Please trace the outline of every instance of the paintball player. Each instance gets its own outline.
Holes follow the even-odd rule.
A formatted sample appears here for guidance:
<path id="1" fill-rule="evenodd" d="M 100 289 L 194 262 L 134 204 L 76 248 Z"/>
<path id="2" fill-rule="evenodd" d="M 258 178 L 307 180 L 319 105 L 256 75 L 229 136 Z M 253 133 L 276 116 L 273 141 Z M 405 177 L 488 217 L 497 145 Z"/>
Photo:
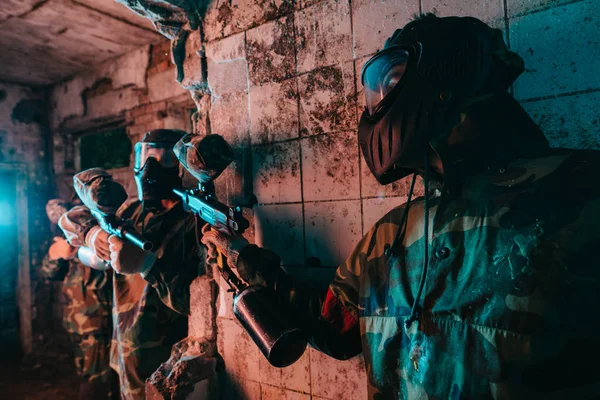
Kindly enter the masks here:
<path id="1" fill-rule="evenodd" d="M 116 395 L 116 388 L 111 387 L 117 382 L 109 365 L 110 338 L 111 334 L 111 283 L 112 275 L 111 271 L 102 271 L 89 268 L 82 264 L 77 255 L 77 248 L 71 245 L 62 237 L 56 235 L 42 263 L 41 276 L 46 280 L 63 280 L 62 290 L 64 305 L 62 322 L 74 345 L 74 359 L 77 373 L 83 379 L 80 385 L 79 399 L 106 399 Z M 46 205 L 47 214 L 52 224 L 57 224 L 61 215 L 67 212 L 69 205 L 61 199 L 52 199 Z"/>
<path id="2" fill-rule="evenodd" d="M 138 193 L 138 201 L 123 204 L 117 215 L 132 224 L 135 230 L 154 243 L 154 252 L 147 252 L 102 230 L 87 208 L 80 208 L 77 213 L 66 213 L 59 223 L 72 244 L 78 246 L 85 245 L 91 248 L 99 258 L 109 261 L 114 270 L 113 327 L 113 338 L 111 350 L 111 365 L 119 375 L 121 395 L 123 399 L 143 399 L 145 380 L 165 361 L 169 358 L 172 345 L 187 336 L 187 317 L 189 313 L 189 285 L 203 267 L 197 243 L 194 219 L 192 215 L 185 212 L 181 203 L 171 192 L 172 187 L 181 185 L 179 174 L 179 164 L 172 150 L 174 144 L 186 133 L 178 130 L 161 129 L 148 132 L 140 142 L 135 145 L 134 175 Z M 97 168 L 79 174 L 78 179 L 85 185 L 93 185 L 106 175 L 98 174 Z"/>
<path id="3" fill-rule="evenodd" d="M 281 269 L 276 254 L 208 230 L 203 237 L 212 260 L 218 249 L 246 282 L 271 286 L 282 301 L 290 302 L 314 347 L 340 360 L 364 353 L 370 399 L 527 399 L 600 398 L 600 375 L 596 366 L 600 354 L 600 270 L 596 257 L 600 241 L 600 151 L 551 149 L 544 135 L 507 90 L 524 68 L 521 57 L 507 49 L 501 32 L 474 18 L 438 17 L 428 14 L 416 18 L 386 40 L 384 48 L 366 63 L 361 73 L 367 104 L 359 125 L 359 142 L 368 167 L 382 185 L 413 174 L 408 202 L 386 214 L 373 226 L 338 270 L 325 295 L 311 294 L 297 285 Z M 425 196 L 412 199 L 415 175 L 423 176 Z"/>

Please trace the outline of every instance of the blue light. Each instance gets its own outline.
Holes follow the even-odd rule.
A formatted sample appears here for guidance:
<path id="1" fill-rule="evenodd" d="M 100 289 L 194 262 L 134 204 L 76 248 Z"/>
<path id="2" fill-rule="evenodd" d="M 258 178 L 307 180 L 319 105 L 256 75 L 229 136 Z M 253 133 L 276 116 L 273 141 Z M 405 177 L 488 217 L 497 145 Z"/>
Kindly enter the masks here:
<path id="1" fill-rule="evenodd" d="M 9 226 L 13 224 L 14 218 L 14 208 L 9 202 L 5 201 L 0 201 L 0 226 Z"/>

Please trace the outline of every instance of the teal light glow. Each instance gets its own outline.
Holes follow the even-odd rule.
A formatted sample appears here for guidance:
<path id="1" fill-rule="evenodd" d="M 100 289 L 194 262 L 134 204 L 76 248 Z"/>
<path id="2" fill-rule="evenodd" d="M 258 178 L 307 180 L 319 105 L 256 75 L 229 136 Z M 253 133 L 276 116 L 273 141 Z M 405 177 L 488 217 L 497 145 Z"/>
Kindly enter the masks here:
<path id="1" fill-rule="evenodd" d="M 14 205 L 13 205 L 6 201 L 0 201 L 0 226 L 9 226 L 13 224 L 14 220 Z"/>

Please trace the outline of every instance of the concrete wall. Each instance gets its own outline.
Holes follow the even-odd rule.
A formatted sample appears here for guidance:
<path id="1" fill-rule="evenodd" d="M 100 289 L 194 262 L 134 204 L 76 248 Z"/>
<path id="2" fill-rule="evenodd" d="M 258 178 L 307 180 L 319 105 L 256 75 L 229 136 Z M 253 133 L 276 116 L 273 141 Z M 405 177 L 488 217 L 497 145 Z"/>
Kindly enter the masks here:
<path id="1" fill-rule="evenodd" d="M 112 126 L 126 126 L 128 135 L 134 145 L 149 130 L 167 127 L 191 130 L 191 125 L 188 110 L 196 108 L 190 94 L 175 82 L 175 70 L 170 58 L 170 43 L 164 40 L 157 44 L 144 46 L 119 58 L 112 60 L 54 87 L 51 93 L 51 122 L 53 137 L 53 167 L 56 179 L 58 193 L 66 199 L 72 195 L 72 175 L 79 171 L 79 155 L 77 139 L 82 135 Z M 132 173 L 133 159 L 132 152 L 130 166 L 111 171 L 115 178 L 123 184 L 130 196 L 136 196 L 136 191 Z"/>
<path id="2" fill-rule="evenodd" d="M 218 179 L 219 198 L 231 204 L 246 203 L 252 191 L 260 203 L 246 214 L 254 221 L 246 235 L 250 240 L 279 252 L 290 274 L 326 286 L 336 268 L 367 229 L 388 210 L 405 201 L 408 186 L 406 180 L 382 187 L 371 177 L 359 153 L 356 131 L 363 102 L 359 76 L 363 63 L 381 47 L 386 37 L 409 21 L 413 13 L 435 11 L 440 15 L 473 15 L 503 30 L 508 44 L 525 59 L 527 70 L 514 86 L 514 93 L 545 131 L 554 146 L 600 149 L 600 131 L 595 106 L 600 86 L 598 78 L 600 6 L 597 1 L 489 0 L 475 2 L 462 0 L 299 0 L 265 1 L 248 0 L 241 2 L 213 2 L 201 16 L 201 30 L 195 20 L 186 22 L 178 1 L 168 8 L 169 24 L 159 24 L 185 51 L 174 58 L 181 60 L 182 84 L 197 104 L 196 133 L 222 133 L 236 148 L 236 162 Z M 174 127 L 176 119 L 168 120 L 173 105 L 185 98 L 185 92 L 173 82 L 174 72 L 169 62 L 155 60 L 169 52 L 167 48 L 143 48 L 56 87 L 53 92 L 54 168 L 64 188 L 75 169 L 61 155 L 74 133 L 110 121 L 125 120 L 132 139 L 151 127 Z M 292 367 L 277 370 L 268 364 L 231 314 L 231 296 L 222 289 L 217 296 L 211 274 L 195 281 L 192 287 L 192 315 L 190 319 L 190 336 L 216 343 L 232 384 L 228 388 L 249 399 L 357 399 L 366 398 L 366 380 L 362 356 L 341 363 L 311 349 Z M 322 267 L 304 267 L 307 257 L 319 257 Z M 161 2 L 152 2 L 151 18 L 160 19 Z M 146 2 L 130 1 L 130 5 L 139 12 Z M 120 171 L 125 182 L 131 182 L 128 172 Z"/>
<path id="3" fill-rule="evenodd" d="M 223 135 L 231 142 L 252 152 L 249 163 L 242 150 L 234 171 L 250 179 L 259 204 L 253 209 L 255 229 L 247 235 L 253 241 L 278 252 L 292 274 L 326 284 L 337 265 L 346 257 L 365 231 L 386 211 L 405 201 L 408 187 L 406 180 L 382 188 L 370 175 L 360 155 L 356 137 L 357 124 L 363 104 L 359 73 L 364 62 L 381 47 L 386 37 L 409 21 L 413 13 L 434 11 L 439 15 L 473 15 L 503 30 L 508 44 L 524 58 L 527 70 L 514 85 L 514 93 L 545 131 L 553 146 L 600 149 L 600 127 L 598 123 L 600 44 L 597 33 L 600 26 L 600 5 L 597 1 L 489 0 L 475 2 L 462 0 L 322 0 L 304 0 L 276 2 L 213 2 L 204 17 L 203 32 L 191 31 L 186 46 L 184 86 L 206 94 L 200 113 L 208 116 L 205 130 Z M 365 373 L 362 356 L 341 363 L 310 349 L 297 364 L 285 369 L 271 368 L 231 315 L 231 298 L 221 290 L 217 318 L 218 347 L 236 389 L 251 399 L 360 399 L 366 397 Z M 231 192 L 223 194 L 231 201 L 245 198 L 245 193 L 231 193 L 245 188 L 233 172 L 218 181 Z M 322 268 L 298 267 L 311 255 L 321 259 Z M 191 324 L 191 335 L 203 336 L 205 324 Z M 211 314 L 203 312 L 192 317 L 196 322 Z"/>
<path id="4" fill-rule="evenodd" d="M 50 195 L 49 158 L 48 146 L 49 136 L 47 112 L 47 92 L 40 90 L 36 90 L 23 86 L 0 83 L 0 163 L 1 167 L 23 171 L 23 187 L 17 190 L 23 190 L 24 206 L 27 212 L 28 226 L 19 226 L 19 231 L 25 231 L 24 239 L 27 243 L 19 241 L 19 250 L 25 252 L 23 261 L 30 265 L 30 271 L 21 271 L 28 276 L 22 276 L 26 281 L 20 280 L 18 288 L 16 282 L 11 282 L 7 273 L 0 290 L 10 290 L 29 298 L 25 309 L 21 309 L 21 314 L 31 319 L 27 340 L 29 344 L 25 350 L 30 351 L 40 346 L 45 340 L 44 334 L 52 329 L 51 320 L 46 317 L 52 314 L 52 309 L 48 306 L 47 299 L 52 297 L 55 292 L 52 288 L 40 286 L 36 276 L 50 240 L 45 205 Z M 0 306 L 14 307 L 11 303 L 0 302 Z M 0 329 L 10 329 L 15 327 L 1 325 Z M 23 213 L 19 213 L 18 218 L 24 218 Z"/>

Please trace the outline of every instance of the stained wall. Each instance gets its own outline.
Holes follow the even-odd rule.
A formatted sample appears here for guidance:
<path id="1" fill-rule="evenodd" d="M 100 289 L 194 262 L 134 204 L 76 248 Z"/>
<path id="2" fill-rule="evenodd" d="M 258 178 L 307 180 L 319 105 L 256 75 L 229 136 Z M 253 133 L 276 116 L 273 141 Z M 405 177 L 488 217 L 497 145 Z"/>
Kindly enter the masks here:
<path id="1" fill-rule="evenodd" d="M 259 202 L 253 210 L 255 229 L 248 238 L 279 253 L 289 272 L 303 279 L 325 285 L 366 230 L 386 211 L 406 201 L 408 182 L 402 181 L 384 187 L 378 185 L 368 171 L 357 146 L 357 124 L 363 105 L 360 71 L 365 61 L 376 52 L 391 33 L 408 22 L 414 13 L 434 11 L 439 15 L 473 15 L 502 30 L 508 45 L 525 59 L 526 71 L 514 85 L 513 94 L 540 125 L 554 147 L 600 148 L 600 130 L 596 105 L 599 91 L 600 42 L 596 33 L 600 24 L 600 5 L 597 1 L 488 0 L 475 2 L 454 0 L 360 0 L 212 2 L 199 30 L 192 29 L 186 40 L 183 85 L 211 99 L 201 104 L 201 112 L 209 116 L 203 130 L 224 135 L 231 142 L 251 153 L 249 159 L 241 149 L 235 169 L 252 182 L 251 187 Z M 366 397 L 366 380 L 362 355 L 348 361 L 337 361 L 311 349 L 293 366 L 280 370 L 269 366 L 230 313 L 231 298 L 221 290 L 217 321 L 217 342 L 227 370 L 240 391 L 251 399 L 358 399 Z M 245 198 L 238 173 L 222 177 L 219 184 L 239 190 L 238 198 Z M 306 267 L 309 257 L 318 257 L 320 267 Z M 228 192 L 226 198 L 235 201 L 236 195 Z"/>

